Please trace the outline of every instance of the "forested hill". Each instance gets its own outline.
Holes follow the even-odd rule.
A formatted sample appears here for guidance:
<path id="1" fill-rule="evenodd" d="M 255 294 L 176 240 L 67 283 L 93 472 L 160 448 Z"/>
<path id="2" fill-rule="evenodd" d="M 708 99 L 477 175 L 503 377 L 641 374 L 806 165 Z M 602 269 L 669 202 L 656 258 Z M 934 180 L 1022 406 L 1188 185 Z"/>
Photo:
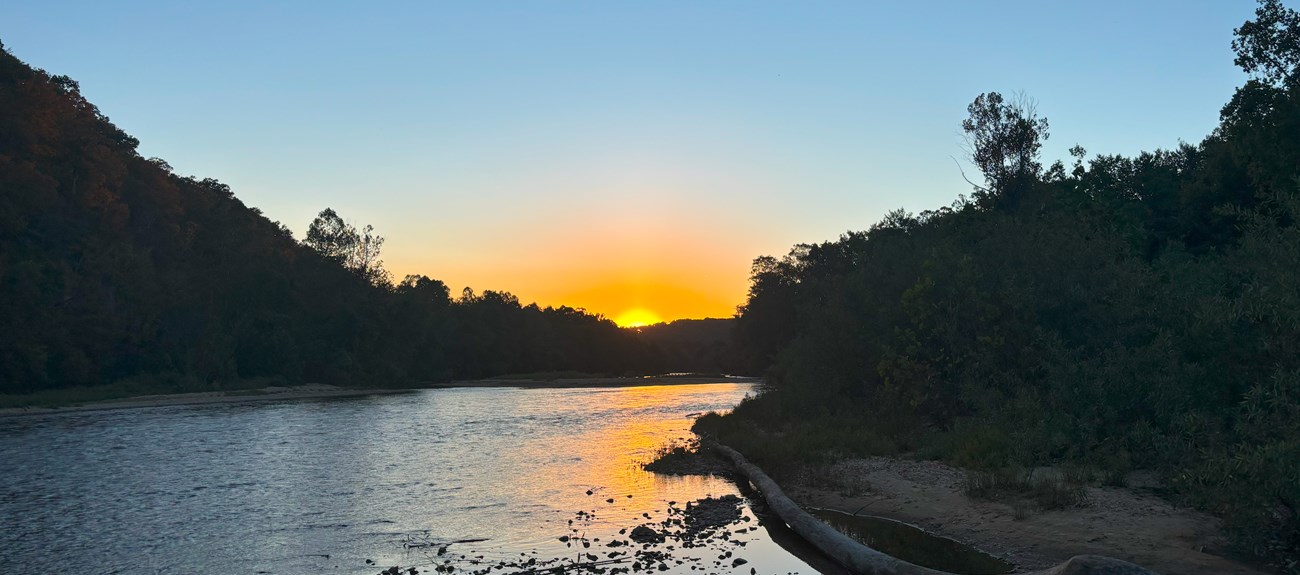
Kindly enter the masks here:
<path id="1" fill-rule="evenodd" d="M 566 307 L 540 309 L 504 292 L 464 292 L 453 299 L 443 283 L 420 275 L 392 283 L 377 257 L 381 240 L 370 229 L 356 230 L 331 210 L 323 211 L 302 244 L 286 228 L 240 202 L 220 181 L 177 176 L 164 161 L 140 157 L 136 140 L 118 128 L 81 96 L 73 79 L 34 70 L 6 51 L 0 54 L 0 394 L 16 394 L 55 388 L 112 384 L 145 391 L 204 389 L 262 380 L 388 385 L 522 372 L 577 371 L 606 374 L 651 373 L 678 369 L 651 345 L 602 318 Z"/>
<path id="2" fill-rule="evenodd" d="M 743 347 L 779 389 L 735 411 L 738 419 L 839 451 L 921 451 L 972 467 L 1075 464 L 1103 470 L 1116 482 L 1134 468 L 1160 471 L 1178 496 L 1224 515 L 1242 550 L 1296 570 L 1300 564 L 1300 79 L 1300 14 L 1269 0 L 1235 34 L 1236 62 L 1250 77 L 1221 110 L 1221 125 L 1202 142 L 1132 156 L 1090 155 L 1076 146 L 1071 164 L 1039 162 L 1038 151 L 1049 126 L 1028 101 L 983 93 L 971 105 L 963 129 L 983 181 L 968 200 L 917 215 L 897 211 L 865 231 L 755 261 L 748 299 L 738 320 Z"/>

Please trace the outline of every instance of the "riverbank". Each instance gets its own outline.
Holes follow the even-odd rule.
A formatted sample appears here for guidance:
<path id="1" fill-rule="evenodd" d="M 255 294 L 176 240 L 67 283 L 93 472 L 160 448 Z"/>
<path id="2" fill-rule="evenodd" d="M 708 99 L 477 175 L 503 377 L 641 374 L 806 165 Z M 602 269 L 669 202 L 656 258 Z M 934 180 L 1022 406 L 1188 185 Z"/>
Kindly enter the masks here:
<path id="1" fill-rule="evenodd" d="M 394 389 L 348 388 L 324 384 L 308 384 L 293 386 L 268 386 L 263 388 L 164 394 L 154 394 L 53 405 L 37 405 L 0 408 L 0 417 L 115 409 L 260 401 L 312 399 L 406 393 L 418 390 L 463 387 L 566 388 L 599 387 L 624 387 L 725 383 L 758 383 L 760 378 L 693 376 L 647 376 L 643 377 L 603 377 L 540 379 L 517 378 L 498 378 L 430 384 L 418 387 Z"/>
<path id="2" fill-rule="evenodd" d="M 1261 571 L 1218 554 L 1226 547 L 1216 518 L 1195 510 L 1176 506 L 1151 493 L 1149 488 L 1085 487 L 1086 503 L 1078 507 L 1045 511 L 1029 511 L 1008 503 L 973 499 L 965 493 L 966 470 L 938 462 L 888 457 L 851 458 L 831 465 L 797 465 L 781 483 L 781 491 L 804 510 L 827 509 L 852 514 L 880 517 L 916 526 L 932 534 L 956 541 L 1015 565 L 1015 573 L 1049 569 L 1079 555 L 1097 555 L 1124 560 L 1159 573 L 1197 575 L 1225 574 L 1264 575 Z M 698 441 L 665 447 L 645 469 L 668 474 L 731 475 L 732 464 L 713 448 L 701 448 Z M 1141 484 L 1145 478 L 1134 477 L 1133 485 Z M 718 471 L 724 461 L 728 471 Z"/>
<path id="3" fill-rule="evenodd" d="M 456 381 L 428 385 L 433 388 L 472 387 L 504 387 L 549 388 L 602 387 L 621 387 L 729 383 L 759 383 L 761 378 L 753 377 L 721 376 L 664 375 L 664 376 L 560 378 L 548 379 L 520 378 L 492 378 L 476 380 Z"/>
<path id="4" fill-rule="evenodd" d="M 0 408 L 0 417 L 133 408 L 261 401 L 348 397 L 412 392 L 408 389 L 380 389 L 346 388 L 323 384 L 307 384 L 295 386 L 272 386 L 255 389 L 146 395 L 57 406 L 33 406 Z"/>
<path id="5" fill-rule="evenodd" d="M 933 533 L 954 539 L 1015 563 L 1019 572 L 1050 567 L 1078 554 L 1097 554 L 1125 560 L 1165 574 L 1207 575 L 1216 574 L 1263 575 L 1259 571 L 1217 554 L 1226 546 L 1215 517 L 1174 505 L 1143 489 L 1086 486 L 1087 503 L 1082 507 L 1026 513 L 1006 503 L 973 499 L 964 494 L 965 470 L 938 462 L 881 457 L 848 459 L 828 466 L 803 466 L 784 489 L 799 505 L 884 517 L 916 525 Z"/>

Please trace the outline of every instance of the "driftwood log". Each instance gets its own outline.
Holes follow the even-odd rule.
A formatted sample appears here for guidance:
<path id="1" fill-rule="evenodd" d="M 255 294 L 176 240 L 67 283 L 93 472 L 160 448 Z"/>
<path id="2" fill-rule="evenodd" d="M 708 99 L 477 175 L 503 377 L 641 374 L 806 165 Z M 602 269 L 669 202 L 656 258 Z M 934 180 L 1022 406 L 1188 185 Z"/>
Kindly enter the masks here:
<path id="1" fill-rule="evenodd" d="M 845 535 L 805 511 L 786 496 L 777 484 L 758 467 L 750 463 L 738 452 L 724 445 L 705 439 L 706 444 L 722 453 L 733 462 L 738 472 L 759 490 L 771 510 L 795 532 L 822 552 L 850 570 L 867 575 L 952 575 L 946 572 L 915 565 L 876 550 Z M 1151 571 L 1126 561 L 1096 555 L 1078 555 L 1054 567 L 1029 573 L 1028 575 L 1156 575 Z"/>

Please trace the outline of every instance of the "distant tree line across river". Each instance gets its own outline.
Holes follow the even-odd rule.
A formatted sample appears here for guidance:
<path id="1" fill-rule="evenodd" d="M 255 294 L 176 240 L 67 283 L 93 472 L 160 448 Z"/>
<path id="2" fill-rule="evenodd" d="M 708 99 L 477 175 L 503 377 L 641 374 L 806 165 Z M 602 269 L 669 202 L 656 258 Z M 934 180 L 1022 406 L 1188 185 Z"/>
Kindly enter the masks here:
<path id="1" fill-rule="evenodd" d="M 741 366 L 729 342 L 731 331 L 696 327 L 696 321 L 629 331 L 582 309 L 525 305 L 509 292 L 465 290 L 453 298 L 444 282 L 419 275 L 393 281 L 380 260 L 381 237 L 369 226 L 358 229 L 330 208 L 322 211 L 300 243 L 285 226 L 246 206 L 220 181 L 179 176 L 162 159 L 140 157 L 137 140 L 120 130 L 81 96 L 74 80 L 31 68 L 6 51 L 0 57 L 0 238 L 0 387 L 0 395 L 109 384 L 145 391 L 212 389 L 255 382 L 318 382 L 345 385 L 399 385 L 527 372 L 579 372 L 603 375 L 648 374 L 670 371 L 730 372 Z M 670 334 L 683 333 L 687 342 L 702 328 L 718 337 L 706 342 L 679 345 Z"/>

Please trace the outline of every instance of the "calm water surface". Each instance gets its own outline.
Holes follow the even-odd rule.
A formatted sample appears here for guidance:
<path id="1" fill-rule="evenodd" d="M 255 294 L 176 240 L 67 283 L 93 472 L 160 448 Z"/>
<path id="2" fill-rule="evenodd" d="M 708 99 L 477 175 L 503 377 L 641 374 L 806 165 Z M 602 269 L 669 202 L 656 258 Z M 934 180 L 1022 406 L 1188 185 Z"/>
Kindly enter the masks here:
<path id="1" fill-rule="evenodd" d="M 718 478 L 667 478 L 642 471 L 638 464 L 665 441 L 688 436 L 693 413 L 728 409 L 753 390 L 750 383 L 591 389 L 457 388 L 362 398 L 163 407 L 0 418 L 0 573 L 310 573 L 373 574 L 390 565 L 429 565 L 431 550 L 405 548 L 407 541 L 455 542 L 448 551 L 504 559 L 536 551 L 539 557 L 573 555 L 556 537 L 565 534 L 576 510 L 595 511 L 595 519 L 581 523 L 588 536 L 612 537 L 618 530 L 645 522 L 642 512 L 660 520 L 668 502 L 737 493 L 734 485 Z M 747 545 L 738 554 L 760 573 L 815 572 L 772 542 L 766 530 L 746 534 Z M 686 565 L 672 572 L 692 572 Z"/>

